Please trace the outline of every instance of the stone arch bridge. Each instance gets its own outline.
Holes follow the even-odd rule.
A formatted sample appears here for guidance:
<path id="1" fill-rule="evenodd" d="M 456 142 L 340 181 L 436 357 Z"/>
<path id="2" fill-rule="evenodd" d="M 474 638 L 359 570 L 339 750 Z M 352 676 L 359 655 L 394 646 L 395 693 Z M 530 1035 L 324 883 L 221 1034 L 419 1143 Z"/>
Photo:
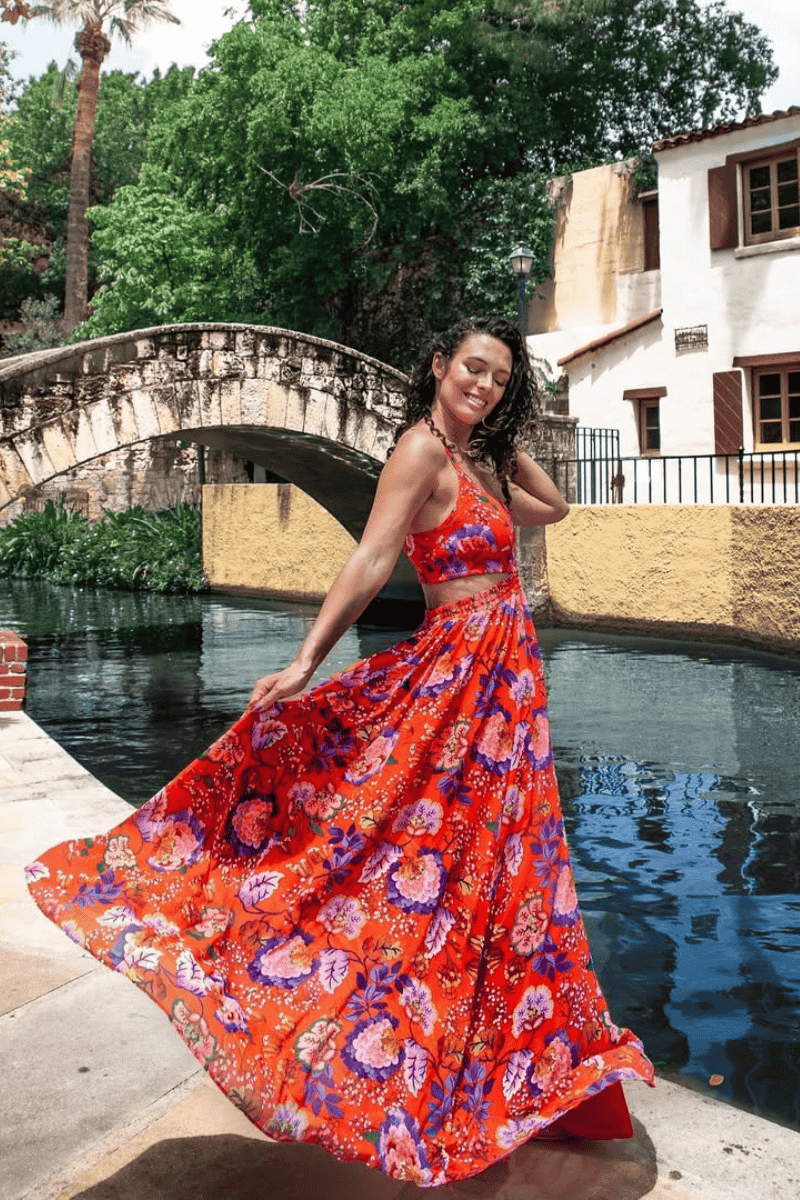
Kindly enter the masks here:
<path id="1" fill-rule="evenodd" d="M 398 424 L 406 378 L 402 373 L 359 352 L 319 338 L 278 328 L 214 323 L 162 326 L 23 355 L 0 362 L 0 511 L 34 488 L 96 457 L 150 439 L 171 435 L 228 452 L 274 471 L 313 497 L 358 540 L 366 522 L 378 474 Z"/>

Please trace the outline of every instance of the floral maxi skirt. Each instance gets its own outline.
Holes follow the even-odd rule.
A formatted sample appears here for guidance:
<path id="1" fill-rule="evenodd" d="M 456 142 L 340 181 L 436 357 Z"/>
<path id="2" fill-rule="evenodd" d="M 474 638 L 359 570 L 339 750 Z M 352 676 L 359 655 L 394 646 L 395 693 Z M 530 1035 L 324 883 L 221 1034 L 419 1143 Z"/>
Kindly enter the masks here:
<path id="1" fill-rule="evenodd" d="M 538 646 L 518 579 L 511 579 L 465 600 L 430 610 L 418 632 L 303 694 L 260 713 L 250 708 L 210 749 L 132 816 L 105 836 L 68 842 L 49 851 L 28 869 L 29 886 L 38 905 L 76 941 L 150 995 L 221 1089 L 257 1126 L 276 1139 L 314 1141 L 340 1158 L 358 1160 L 426 1187 L 475 1175 L 550 1125 L 602 1138 L 631 1135 L 620 1080 L 652 1080 L 652 1068 L 632 1032 L 614 1026 L 595 976 L 574 888 L 556 785 Z"/>

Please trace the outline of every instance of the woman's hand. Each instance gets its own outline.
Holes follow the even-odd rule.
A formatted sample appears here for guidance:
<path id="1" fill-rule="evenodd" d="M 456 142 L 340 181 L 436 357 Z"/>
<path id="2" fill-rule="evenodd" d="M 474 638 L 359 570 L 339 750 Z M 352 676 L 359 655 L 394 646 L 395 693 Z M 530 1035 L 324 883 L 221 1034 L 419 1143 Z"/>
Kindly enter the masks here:
<path id="1" fill-rule="evenodd" d="M 276 702 L 297 695 L 303 691 L 313 674 L 314 668 L 304 667 L 295 661 L 282 671 L 267 676 L 257 680 L 252 690 L 249 701 L 249 707 L 254 706 L 263 709 Z"/>

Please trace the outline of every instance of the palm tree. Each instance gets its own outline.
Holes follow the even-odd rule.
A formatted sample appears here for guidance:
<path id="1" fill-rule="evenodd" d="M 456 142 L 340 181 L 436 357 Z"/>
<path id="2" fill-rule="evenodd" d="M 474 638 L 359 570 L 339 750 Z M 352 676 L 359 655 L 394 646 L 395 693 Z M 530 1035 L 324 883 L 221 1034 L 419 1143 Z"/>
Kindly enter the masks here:
<path id="1" fill-rule="evenodd" d="M 73 129 L 66 251 L 66 272 L 64 332 L 67 337 L 88 316 L 88 224 L 86 215 L 89 202 L 91 159 L 102 63 L 111 49 L 111 38 L 115 33 L 127 44 L 131 44 L 134 33 L 155 21 L 180 22 L 169 9 L 169 0 L 164 3 L 151 0 L 46 0 L 46 2 L 25 4 L 24 16 L 29 19 L 41 17 L 56 24 L 76 24 L 81 25 L 74 42 L 83 62 L 78 83 L 78 103 Z M 12 6 L 2 0 L 4 8 Z"/>

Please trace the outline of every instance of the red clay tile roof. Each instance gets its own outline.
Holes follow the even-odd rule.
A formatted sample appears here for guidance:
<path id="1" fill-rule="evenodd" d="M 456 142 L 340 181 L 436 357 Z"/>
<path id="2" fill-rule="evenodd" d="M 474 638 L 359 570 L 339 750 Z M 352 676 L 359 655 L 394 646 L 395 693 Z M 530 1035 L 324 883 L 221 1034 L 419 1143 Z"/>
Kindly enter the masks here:
<path id="1" fill-rule="evenodd" d="M 557 360 L 558 366 L 562 367 L 585 354 L 604 348 L 615 341 L 653 321 L 660 317 L 663 309 L 659 308 L 629 322 L 625 325 L 602 336 L 578 348 L 569 354 Z"/>
<path id="2" fill-rule="evenodd" d="M 654 153 L 673 148 L 686 143 L 696 142 L 715 137 L 739 130 L 773 122 L 788 117 L 800 115 L 800 106 L 794 105 L 785 110 L 777 110 L 770 114 L 762 114 L 747 118 L 742 121 L 722 124 L 706 130 L 686 132 L 671 137 L 663 138 L 655 142 L 652 147 Z"/>

